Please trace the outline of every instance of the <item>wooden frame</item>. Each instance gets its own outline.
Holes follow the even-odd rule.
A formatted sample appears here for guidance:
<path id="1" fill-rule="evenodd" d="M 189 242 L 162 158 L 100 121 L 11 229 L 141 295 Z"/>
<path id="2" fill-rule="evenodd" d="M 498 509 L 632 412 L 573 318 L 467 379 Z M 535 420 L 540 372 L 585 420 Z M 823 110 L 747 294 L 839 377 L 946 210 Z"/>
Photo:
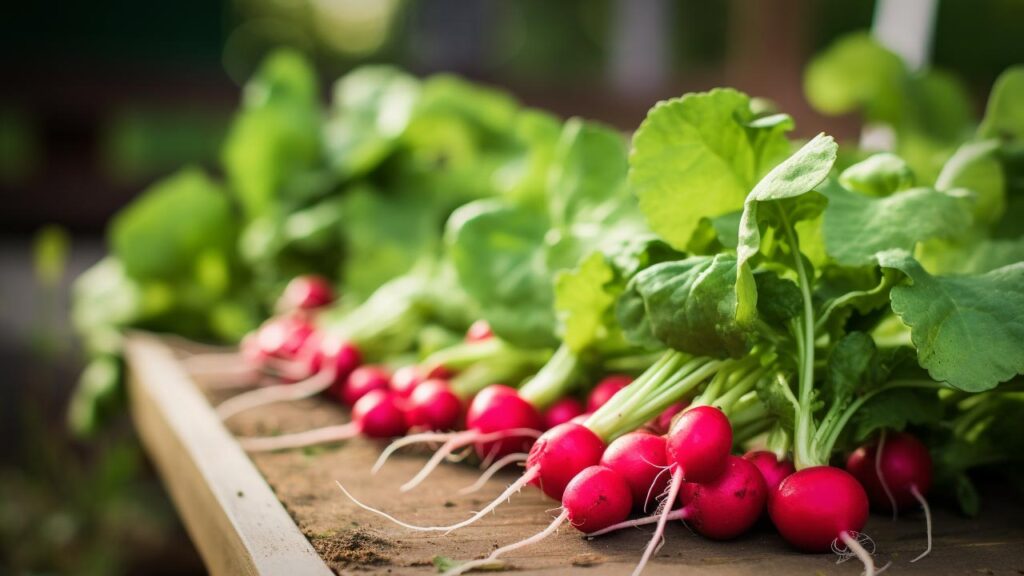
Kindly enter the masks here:
<path id="1" fill-rule="evenodd" d="M 282 574 L 320 576 L 332 574 L 291 518 L 251 461 L 224 427 L 192 380 L 184 371 L 170 348 L 154 336 L 136 333 L 128 336 L 125 350 L 128 366 L 146 366 L 146 371 L 130 370 L 129 394 L 132 416 L 142 442 L 158 470 L 190 536 L 212 575 Z"/>

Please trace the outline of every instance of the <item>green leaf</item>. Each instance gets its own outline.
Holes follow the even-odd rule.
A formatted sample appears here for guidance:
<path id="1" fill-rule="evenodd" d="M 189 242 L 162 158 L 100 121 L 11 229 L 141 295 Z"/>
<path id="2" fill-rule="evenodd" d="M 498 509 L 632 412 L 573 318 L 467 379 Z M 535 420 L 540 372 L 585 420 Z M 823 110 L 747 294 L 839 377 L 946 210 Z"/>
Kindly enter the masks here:
<path id="1" fill-rule="evenodd" d="M 844 170 L 839 177 L 839 182 L 843 187 L 865 195 L 881 197 L 888 196 L 893 193 L 910 188 L 914 185 L 915 178 L 913 172 L 907 163 L 900 157 L 890 153 L 878 153 Z"/>
<path id="2" fill-rule="evenodd" d="M 1024 237 L 1013 239 L 992 239 L 976 234 L 958 240 L 954 242 L 941 240 L 930 241 L 921 245 L 915 255 L 922 265 L 929 273 L 939 275 L 984 273 L 1011 264 L 1024 261 Z"/>
<path id="3" fill-rule="evenodd" d="M 564 343 L 569 349 L 578 354 L 595 342 L 607 336 L 608 332 L 605 321 L 606 313 L 615 301 L 614 296 L 605 291 L 605 285 L 614 280 L 615 274 L 601 253 L 595 252 L 573 270 L 560 272 L 555 279 L 555 306 L 561 326 L 560 334 Z"/>
<path id="4" fill-rule="evenodd" d="M 897 269 L 907 275 L 909 283 L 893 287 L 890 293 L 893 310 L 910 329 L 912 342 L 917 350 L 920 365 L 936 380 L 946 382 L 959 389 L 972 392 L 990 389 L 1024 371 L 1024 323 L 1024 263 L 1012 264 L 981 275 L 944 277 L 931 276 L 908 254 L 898 251 L 879 254 L 880 266 Z"/>
<path id="5" fill-rule="evenodd" d="M 692 94 L 660 103 L 651 110 L 634 136 L 630 160 L 629 181 L 638 197 L 640 206 L 652 230 L 677 249 L 684 250 L 702 218 L 711 218 L 741 209 L 747 193 L 764 172 L 790 150 L 783 132 L 792 125 L 785 123 L 769 123 L 764 126 L 750 125 L 754 119 L 749 97 L 732 89 L 717 89 L 710 92 Z"/>
<path id="6" fill-rule="evenodd" d="M 110 226 L 109 239 L 113 253 L 120 259 L 127 274 L 138 279 L 158 279 L 173 281 L 193 275 L 196 263 L 204 253 L 216 252 L 227 255 L 233 252 L 236 227 L 228 199 L 220 187 L 199 170 L 186 169 L 150 187 L 139 197 L 115 216 Z"/>
<path id="7" fill-rule="evenodd" d="M 949 191 L 960 188 L 970 190 L 973 194 L 971 212 L 976 223 L 985 226 L 989 226 L 997 222 L 1004 214 L 1006 207 L 1006 179 L 1001 165 L 996 155 L 998 148 L 998 142 L 991 140 L 976 142 L 969 142 L 962 145 L 945 164 L 936 181 L 935 188 L 940 191 Z"/>
<path id="8" fill-rule="evenodd" d="M 812 60 L 804 73 L 804 91 L 813 108 L 827 115 L 842 115 L 862 108 L 870 121 L 894 122 L 900 118 L 904 104 L 903 84 L 908 74 L 906 67 L 898 56 L 883 47 L 867 33 L 855 33 L 841 38 Z"/>
<path id="9" fill-rule="evenodd" d="M 941 421 L 943 414 L 942 404 L 936 390 L 896 388 L 880 393 L 863 404 L 857 412 L 854 437 L 857 441 L 867 440 L 875 431 L 888 430 L 902 431 L 909 425 L 932 425 Z"/>
<path id="10" fill-rule="evenodd" d="M 1006 140 L 1018 140 L 1024 137 L 1024 65 L 1016 65 L 1003 72 L 996 81 L 992 88 L 984 117 L 978 129 L 978 135 L 984 138 L 1000 138 Z"/>
<path id="11" fill-rule="evenodd" d="M 968 202 L 962 197 L 957 197 L 928 188 L 916 188 L 881 198 L 870 197 L 855 193 L 836 185 L 830 185 L 819 189 L 828 199 L 822 230 L 827 252 L 837 263 L 848 266 L 864 266 L 872 263 L 876 253 L 891 249 L 913 250 L 918 243 L 933 238 L 950 238 L 968 231 L 971 224 Z"/>
<path id="12" fill-rule="evenodd" d="M 870 336 L 861 332 L 852 332 L 839 339 L 829 354 L 824 389 L 828 394 L 832 403 L 843 405 L 864 389 L 866 385 L 872 382 L 872 368 L 877 348 Z"/>
<path id="13" fill-rule="evenodd" d="M 739 239 L 737 247 L 736 316 L 741 323 L 746 323 L 753 319 L 757 304 L 757 292 L 749 262 L 760 250 L 761 240 L 758 217 L 769 217 L 773 214 L 759 214 L 760 204 L 770 204 L 786 215 L 783 225 L 790 226 L 800 219 L 814 216 L 812 207 L 810 212 L 794 200 L 810 192 L 827 177 L 835 161 L 838 148 L 833 138 L 824 134 L 819 134 L 791 156 L 773 169 L 755 186 L 746 199 L 739 227 Z"/>
<path id="14" fill-rule="evenodd" d="M 493 201 L 478 201 L 458 209 L 448 220 L 447 245 L 461 283 L 465 289 L 480 305 L 484 316 L 496 334 L 513 344 L 525 347 L 538 347 L 556 344 L 551 272 L 547 265 L 544 238 L 548 231 L 546 219 L 531 211 L 503 205 Z"/>
<path id="15" fill-rule="evenodd" d="M 236 195 L 250 218 L 266 213 L 279 199 L 283 186 L 293 176 L 312 167 L 320 159 L 320 114 L 315 76 L 311 66 L 297 52 L 281 51 L 270 55 L 246 86 L 243 107 L 234 118 L 222 150 L 222 161 L 232 193 Z"/>
<path id="16" fill-rule="evenodd" d="M 718 357 L 729 356 L 738 357 L 749 351 L 751 332 L 736 321 L 734 315 L 735 301 L 736 259 L 733 255 L 722 254 L 712 257 L 692 257 L 681 261 L 667 262 L 653 266 L 639 273 L 629 284 L 629 290 L 642 299 L 651 333 L 669 347 L 691 354 Z M 642 334 L 642 321 L 638 324 L 635 296 L 630 295 L 625 302 L 629 310 L 620 310 L 620 317 L 629 320 L 629 332 L 635 335 Z"/>

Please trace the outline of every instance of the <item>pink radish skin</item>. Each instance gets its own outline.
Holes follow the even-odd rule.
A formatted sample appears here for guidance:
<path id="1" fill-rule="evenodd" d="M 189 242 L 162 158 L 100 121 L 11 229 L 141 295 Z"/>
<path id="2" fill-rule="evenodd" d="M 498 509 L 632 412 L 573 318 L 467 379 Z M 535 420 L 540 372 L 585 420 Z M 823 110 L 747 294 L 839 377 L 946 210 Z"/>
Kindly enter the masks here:
<path id="1" fill-rule="evenodd" d="M 293 359 L 306 341 L 314 332 L 313 326 L 307 321 L 294 316 L 285 317 L 276 317 L 263 324 L 258 330 L 257 335 L 259 347 L 266 355 L 286 359 Z"/>
<path id="2" fill-rule="evenodd" d="M 675 418 L 672 428 L 667 438 L 666 453 L 668 464 L 681 471 L 684 482 L 706 483 L 716 480 L 725 470 L 732 445 L 732 428 L 727 418 L 719 409 L 709 406 L 699 406 L 685 411 Z"/>
<path id="3" fill-rule="evenodd" d="M 641 511 L 651 510 L 655 505 L 655 499 L 666 491 L 671 476 L 666 473 L 668 467 L 666 456 L 666 439 L 662 436 L 641 432 L 633 432 L 620 437 L 609 444 L 602 457 L 600 464 L 616 471 L 624 478 L 630 488 L 634 506 Z"/>
<path id="4" fill-rule="evenodd" d="M 462 411 L 462 404 L 458 397 L 451 391 L 447 381 L 438 379 L 431 379 L 425 381 L 414 389 L 408 399 L 406 407 L 407 421 L 411 427 L 418 427 L 430 430 L 450 430 L 456 427 L 461 417 Z"/>
<path id="5" fill-rule="evenodd" d="M 397 398 L 384 389 L 375 389 L 369 391 L 358 399 L 352 407 L 352 421 L 356 423 L 363 435 L 373 438 L 390 438 L 404 435 L 408 430 L 404 412 L 400 406 Z"/>
<path id="6" fill-rule="evenodd" d="M 774 453 L 769 451 L 750 451 L 742 457 L 752 463 L 760 472 L 766 484 L 769 495 L 775 492 L 782 481 L 787 477 L 795 472 L 795 468 L 792 462 L 788 460 L 784 460 L 780 461 Z"/>
<path id="7" fill-rule="evenodd" d="M 393 392 L 399 396 L 405 398 L 409 397 L 415 389 L 418 386 L 428 378 L 422 373 L 421 368 L 415 365 L 410 365 L 399 368 L 395 371 L 390 381 L 390 387 Z"/>
<path id="8" fill-rule="evenodd" d="M 876 462 L 878 443 L 876 442 L 858 448 L 848 458 L 846 468 L 863 486 L 873 507 L 878 510 L 890 512 L 894 509 L 885 489 L 887 485 L 898 511 L 919 506 L 919 501 L 913 492 L 914 487 L 922 495 L 927 494 L 932 483 L 932 460 L 926 447 L 914 437 L 905 433 L 889 433 L 884 441 L 881 459 Z M 880 469 L 886 485 L 884 487 L 878 474 Z"/>
<path id="9" fill-rule="evenodd" d="M 504 385 L 496 384 L 486 388 L 474 397 L 467 411 L 466 422 L 467 429 L 473 430 L 483 434 L 516 429 L 529 429 L 540 430 L 544 427 L 542 418 L 535 408 L 520 397 L 515 389 Z M 499 458 L 511 453 L 528 451 L 535 439 L 527 437 L 513 437 L 489 442 L 475 442 L 476 453 L 482 458 L 488 457 Z"/>
<path id="10" fill-rule="evenodd" d="M 239 350 L 244 362 L 251 366 L 259 368 L 266 362 L 268 356 L 260 346 L 259 338 L 256 332 L 250 332 L 243 337 L 240 343 Z"/>
<path id="11" fill-rule="evenodd" d="M 543 416 L 545 429 L 550 429 L 561 424 L 572 421 L 577 417 L 584 414 L 584 408 L 581 402 L 573 398 L 563 398 L 552 405 L 544 412 Z"/>
<path id="12" fill-rule="evenodd" d="M 594 465 L 581 470 L 566 486 L 562 498 L 562 505 L 568 512 L 568 518 L 575 528 L 584 533 L 591 533 L 624 520 L 629 514 L 632 508 L 631 490 L 622 475 L 611 469 L 600 465 Z"/>
<path id="13" fill-rule="evenodd" d="M 718 540 L 732 539 L 748 531 L 759 519 L 765 507 L 768 491 L 763 476 L 754 464 L 740 457 L 728 456 L 726 469 L 717 480 L 704 484 L 688 483 L 683 484 L 680 495 L 688 525 L 705 537 Z"/>
<path id="14" fill-rule="evenodd" d="M 688 403 L 684 402 L 679 402 L 669 406 L 656 418 L 652 422 L 648 424 L 648 428 L 654 433 L 660 435 L 667 434 L 671 428 L 674 417 L 683 411 L 688 407 Z"/>
<path id="15" fill-rule="evenodd" d="M 482 319 L 473 322 L 467 330 L 464 338 L 466 342 L 479 342 L 487 340 L 493 337 L 493 332 L 488 322 Z"/>
<path id="16" fill-rule="evenodd" d="M 332 387 L 331 391 L 346 405 L 352 406 L 365 395 L 371 391 L 378 390 L 389 391 L 390 373 L 384 368 L 380 366 L 364 365 L 353 370 L 346 379 L 342 380 L 339 385 Z"/>
<path id="17" fill-rule="evenodd" d="M 594 412 L 603 405 L 622 389 L 632 382 L 632 378 L 625 375 L 610 375 L 601 380 L 593 389 L 588 396 L 587 407 L 587 412 Z"/>
<path id="18" fill-rule="evenodd" d="M 605 443 L 588 428 L 578 424 L 564 423 L 549 430 L 540 436 L 530 450 L 526 463 L 527 471 L 535 470 L 535 476 L 529 483 L 538 486 L 547 496 L 559 501 L 571 480 L 584 469 L 598 464 L 605 449 Z"/>
<path id="19" fill-rule="evenodd" d="M 312 275 L 294 277 L 287 285 L 277 303 L 277 309 L 284 312 L 298 310 L 311 310 L 323 307 L 334 301 L 335 296 L 329 282 L 323 277 Z"/>
<path id="20" fill-rule="evenodd" d="M 830 550 L 832 543 L 844 535 L 853 536 L 862 530 L 868 517 L 868 498 L 863 488 L 853 476 L 841 469 L 828 466 L 817 466 L 800 470 L 784 479 L 768 502 L 769 516 L 784 539 L 797 549 L 806 552 L 825 552 Z"/>

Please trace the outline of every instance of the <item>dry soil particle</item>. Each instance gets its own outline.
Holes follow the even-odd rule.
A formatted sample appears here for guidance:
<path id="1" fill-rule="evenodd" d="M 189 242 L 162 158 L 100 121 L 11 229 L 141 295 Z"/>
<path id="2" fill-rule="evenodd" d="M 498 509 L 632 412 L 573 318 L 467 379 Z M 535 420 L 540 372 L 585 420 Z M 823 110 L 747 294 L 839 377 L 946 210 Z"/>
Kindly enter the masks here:
<path id="1" fill-rule="evenodd" d="M 313 546 L 332 569 L 336 570 L 358 566 L 379 566 L 391 563 L 390 556 L 391 543 L 364 530 L 357 529 L 328 535 L 308 535 Z"/>

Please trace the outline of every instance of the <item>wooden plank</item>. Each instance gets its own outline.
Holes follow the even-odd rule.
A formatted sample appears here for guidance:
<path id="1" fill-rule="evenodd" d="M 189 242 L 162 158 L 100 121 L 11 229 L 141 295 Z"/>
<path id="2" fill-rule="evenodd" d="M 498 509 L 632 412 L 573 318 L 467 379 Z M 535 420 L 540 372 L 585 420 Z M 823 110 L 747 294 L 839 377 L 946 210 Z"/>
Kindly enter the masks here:
<path id="1" fill-rule="evenodd" d="M 156 466 L 194 543 L 212 574 L 286 574 L 320 576 L 332 573 L 299 530 L 266 482 L 215 415 L 207 401 L 181 367 L 170 348 L 152 336 L 134 333 L 127 339 L 126 356 L 130 370 L 129 391 L 132 416 L 143 444 Z"/>

